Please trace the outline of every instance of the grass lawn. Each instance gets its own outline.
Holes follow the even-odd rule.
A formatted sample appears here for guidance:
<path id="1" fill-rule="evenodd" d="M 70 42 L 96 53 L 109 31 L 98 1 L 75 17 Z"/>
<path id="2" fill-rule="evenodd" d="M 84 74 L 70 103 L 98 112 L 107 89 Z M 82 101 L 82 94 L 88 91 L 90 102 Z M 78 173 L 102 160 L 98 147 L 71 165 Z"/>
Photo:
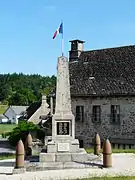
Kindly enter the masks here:
<path id="1" fill-rule="evenodd" d="M 0 155 L 0 160 L 9 159 L 14 159 L 15 157 L 15 155 Z"/>
<path id="2" fill-rule="evenodd" d="M 14 124 L 0 124 L 0 134 L 7 132 L 11 132 L 13 128 L 14 128 L 18 125 Z"/>
<path id="3" fill-rule="evenodd" d="M 75 180 L 135 180 L 135 177 L 128 177 L 130 176 L 126 177 L 121 176 L 119 177 L 96 177 L 90 178 L 78 179 Z"/>
<path id="4" fill-rule="evenodd" d="M 3 114 L 8 107 L 7 105 L 0 105 L 0 114 Z"/>
<path id="5" fill-rule="evenodd" d="M 112 149 L 112 152 L 115 153 L 135 153 L 135 149 Z M 94 153 L 94 149 L 90 148 L 88 148 L 84 149 L 88 152 L 86 153 Z M 101 152 L 102 154 L 102 150 L 101 148 Z"/>

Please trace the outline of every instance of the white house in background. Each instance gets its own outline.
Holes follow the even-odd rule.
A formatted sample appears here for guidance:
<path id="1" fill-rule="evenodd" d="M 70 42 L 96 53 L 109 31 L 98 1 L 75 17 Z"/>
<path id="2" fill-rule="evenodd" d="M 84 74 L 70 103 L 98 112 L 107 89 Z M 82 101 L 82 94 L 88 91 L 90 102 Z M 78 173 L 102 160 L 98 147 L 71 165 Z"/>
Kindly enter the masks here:
<path id="1" fill-rule="evenodd" d="M 8 123 L 8 118 L 6 117 L 2 114 L 0 114 L 0 124 L 3 123 Z"/>
<path id="2" fill-rule="evenodd" d="M 5 112 L 3 114 L 8 120 L 8 122 L 10 122 L 14 124 L 18 124 L 18 118 L 24 115 L 26 111 L 26 108 L 27 110 L 28 106 L 9 106 Z"/>

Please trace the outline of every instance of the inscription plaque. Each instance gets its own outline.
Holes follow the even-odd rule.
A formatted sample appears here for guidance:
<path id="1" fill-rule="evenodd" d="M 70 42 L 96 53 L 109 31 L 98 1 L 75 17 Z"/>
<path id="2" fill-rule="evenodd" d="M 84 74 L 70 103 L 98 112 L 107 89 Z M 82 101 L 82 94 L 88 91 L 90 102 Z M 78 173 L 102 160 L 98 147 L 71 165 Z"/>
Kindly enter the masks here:
<path id="1" fill-rule="evenodd" d="M 57 135 L 69 135 L 69 122 L 57 122 Z"/>
<path id="2" fill-rule="evenodd" d="M 69 151 L 70 147 L 69 149 L 69 143 L 58 143 L 58 151 L 63 152 Z"/>

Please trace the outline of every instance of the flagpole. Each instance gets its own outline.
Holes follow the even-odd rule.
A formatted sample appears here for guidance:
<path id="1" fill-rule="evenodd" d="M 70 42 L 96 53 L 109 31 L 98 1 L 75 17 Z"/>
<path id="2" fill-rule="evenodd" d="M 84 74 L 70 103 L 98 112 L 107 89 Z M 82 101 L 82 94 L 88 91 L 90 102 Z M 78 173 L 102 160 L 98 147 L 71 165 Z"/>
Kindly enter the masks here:
<path id="1" fill-rule="evenodd" d="M 61 38 L 61 51 L 63 57 L 64 55 L 64 44 L 63 31 L 63 21 L 61 21 L 62 25 L 62 29 Z"/>
<path id="2" fill-rule="evenodd" d="M 61 42 L 61 48 L 62 56 L 64 56 L 64 42 L 63 35 L 62 33 Z"/>

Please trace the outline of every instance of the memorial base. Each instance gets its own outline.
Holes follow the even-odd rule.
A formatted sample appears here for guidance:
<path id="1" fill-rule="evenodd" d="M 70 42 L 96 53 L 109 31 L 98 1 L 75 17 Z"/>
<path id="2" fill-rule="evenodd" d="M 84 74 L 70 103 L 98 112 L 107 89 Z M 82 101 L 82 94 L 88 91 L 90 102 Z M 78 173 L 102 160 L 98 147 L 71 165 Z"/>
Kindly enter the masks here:
<path id="1" fill-rule="evenodd" d="M 26 168 L 22 167 L 24 168 L 14 168 L 13 170 L 13 174 L 22 174 L 26 172 Z"/>
<path id="2" fill-rule="evenodd" d="M 60 140 L 56 142 L 52 141 L 48 143 L 47 148 L 47 153 L 40 153 L 40 162 L 70 162 L 74 161 L 80 162 L 84 162 L 88 160 L 87 152 L 82 148 L 79 148 L 79 141 L 76 139 L 72 140 L 64 140 L 64 142 L 61 140 Z"/>
<path id="3" fill-rule="evenodd" d="M 79 150 L 81 151 L 77 153 L 40 153 L 40 162 L 86 162 L 88 160 L 88 156 L 84 149 L 81 149 L 83 150 Z"/>
<path id="4" fill-rule="evenodd" d="M 101 165 L 91 165 L 91 163 L 89 162 L 85 163 L 71 162 L 41 162 L 43 163 L 39 162 L 41 163 L 27 164 L 26 171 L 28 172 L 41 171 L 56 170 L 71 169 L 87 169 L 85 168 L 100 169 L 98 168 L 103 166 Z"/>
<path id="5" fill-rule="evenodd" d="M 64 139 L 60 138 L 62 139 L 53 140 L 49 142 L 48 141 L 47 148 L 47 153 L 54 153 L 61 152 L 63 153 L 66 152 L 64 153 L 68 152 L 70 153 L 79 152 L 79 141 L 76 139 L 73 140 L 68 138 L 66 139 L 65 137 Z"/>
<path id="6" fill-rule="evenodd" d="M 73 161 L 64 161 L 67 160 L 64 156 L 68 153 L 56 153 L 52 154 L 46 153 L 41 153 L 40 156 L 40 162 L 30 162 L 26 163 L 25 168 L 26 166 L 26 171 L 37 171 L 54 170 L 71 169 L 76 169 L 93 168 L 102 168 L 103 166 L 102 157 L 99 157 L 93 154 L 87 154 L 87 158 L 86 155 L 86 153 L 84 153 L 83 149 L 80 149 L 82 152 L 75 154 L 77 153 L 71 153 L 69 156 L 71 155 L 71 159 Z M 61 162 L 51 161 L 50 160 L 54 160 L 53 158 L 55 158 L 58 154 Z M 54 157 L 51 159 L 50 158 L 50 156 Z M 64 160 L 63 163 L 61 160 Z M 74 159 L 72 159 L 73 156 Z M 49 159 L 46 158 L 48 158 L 49 156 Z"/>

